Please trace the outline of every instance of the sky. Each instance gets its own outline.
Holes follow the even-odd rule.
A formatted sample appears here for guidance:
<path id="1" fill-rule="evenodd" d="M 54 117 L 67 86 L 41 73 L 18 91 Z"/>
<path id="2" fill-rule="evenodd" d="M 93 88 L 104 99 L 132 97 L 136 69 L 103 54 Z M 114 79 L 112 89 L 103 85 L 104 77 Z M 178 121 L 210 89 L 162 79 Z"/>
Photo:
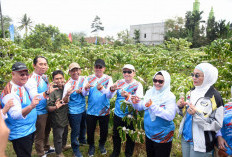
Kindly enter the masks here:
<path id="1" fill-rule="evenodd" d="M 91 24 L 97 14 L 99 16 L 104 27 L 104 31 L 98 34 L 101 36 L 116 36 L 117 33 L 126 29 L 130 30 L 130 25 L 134 25 L 152 23 L 163 22 L 167 19 L 179 16 L 184 18 L 187 11 L 192 11 L 194 0 L 1 0 L 2 13 L 11 17 L 15 26 L 20 26 L 19 22 L 25 13 L 30 17 L 34 25 L 42 23 L 48 25 L 50 24 L 59 28 L 62 33 L 79 32 L 84 32 L 89 36 L 95 36 L 91 32 Z M 216 20 L 224 19 L 232 22 L 232 0 L 200 0 L 200 11 L 204 11 L 203 16 L 203 20 L 207 20 L 211 7 L 213 7 Z"/>

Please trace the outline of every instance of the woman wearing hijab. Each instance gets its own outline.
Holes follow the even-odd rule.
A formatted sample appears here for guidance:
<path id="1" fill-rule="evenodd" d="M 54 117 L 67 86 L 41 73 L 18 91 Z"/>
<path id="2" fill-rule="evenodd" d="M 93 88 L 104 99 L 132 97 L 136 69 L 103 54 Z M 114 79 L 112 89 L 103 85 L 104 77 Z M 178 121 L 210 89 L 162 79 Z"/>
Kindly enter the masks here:
<path id="1" fill-rule="evenodd" d="M 195 67 L 194 72 L 191 74 L 192 76 L 194 88 L 191 89 L 187 94 L 186 102 L 183 97 L 177 102 L 180 112 L 184 116 L 181 122 L 179 130 L 179 135 L 181 135 L 182 153 L 183 157 L 207 157 L 212 155 L 212 151 L 214 147 L 216 140 L 216 134 L 222 126 L 223 120 L 223 101 L 219 93 L 212 85 L 217 81 L 218 75 L 218 70 L 212 65 L 208 63 L 201 63 Z"/>
<path id="2" fill-rule="evenodd" d="M 159 71 L 154 75 L 153 80 L 153 87 L 147 91 L 145 95 L 143 100 L 141 100 L 137 97 L 131 97 L 131 100 L 135 109 L 138 110 L 145 110 L 144 119 L 144 125 L 146 137 L 146 151 L 148 157 L 169 157 L 170 155 L 172 144 L 173 135 L 175 127 L 173 122 L 176 112 L 176 99 L 174 95 L 170 90 L 170 76 L 168 72 L 164 71 Z"/>

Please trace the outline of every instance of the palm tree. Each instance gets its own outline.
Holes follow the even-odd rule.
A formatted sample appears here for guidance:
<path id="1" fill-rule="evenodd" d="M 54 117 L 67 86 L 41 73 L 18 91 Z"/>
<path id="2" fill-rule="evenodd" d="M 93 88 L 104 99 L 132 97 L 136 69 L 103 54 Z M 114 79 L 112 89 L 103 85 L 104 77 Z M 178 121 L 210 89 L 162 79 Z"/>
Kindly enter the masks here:
<path id="1" fill-rule="evenodd" d="M 19 30 L 21 30 L 25 28 L 25 36 L 27 36 L 28 29 L 32 30 L 30 29 L 32 29 L 32 25 L 31 27 L 32 22 L 30 18 L 30 17 L 27 16 L 27 14 L 24 14 L 24 15 L 19 23 L 21 23 L 21 26 L 18 27 Z"/>

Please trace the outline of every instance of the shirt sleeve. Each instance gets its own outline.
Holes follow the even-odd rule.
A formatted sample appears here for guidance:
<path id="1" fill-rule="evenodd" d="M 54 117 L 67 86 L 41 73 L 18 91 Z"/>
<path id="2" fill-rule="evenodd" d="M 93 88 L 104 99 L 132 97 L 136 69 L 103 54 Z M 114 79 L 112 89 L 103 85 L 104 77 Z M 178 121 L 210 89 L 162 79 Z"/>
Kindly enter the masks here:
<path id="1" fill-rule="evenodd" d="M 24 119 L 27 117 L 23 117 L 22 112 L 21 102 L 19 97 L 13 94 L 9 94 L 5 96 L 2 100 L 2 101 L 5 105 L 9 100 L 13 98 L 13 102 L 14 106 L 11 107 L 8 112 L 9 114 L 12 118 L 13 119 Z"/>
<path id="2" fill-rule="evenodd" d="M 154 115 L 169 121 L 171 121 L 175 118 L 176 110 L 176 100 L 173 98 L 169 100 L 165 103 L 165 107 L 160 107 L 160 106 L 155 104 L 155 102 L 153 102 L 151 106 L 150 106 L 148 110 L 150 110 L 150 113 L 154 114 Z"/>
<path id="3" fill-rule="evenodd" d="M 43 93 L 38 93 L 37 84 L 36 80 L 31 77 L 32 78 L 28 79 L 27 84 L 26 82 L 25 87 L 29 93 L 29 94 L 32 99 L 33 99 L 37 94 L 39 99 L 40 98 L 42 100 L 46 98 L 43 91 Z"/>
<path id="4" fill-rule="evenodd" d="M 64 87 L 64 89 L 62 99 L 66 96 L 67 92 L 67 91 L 70 87 L 68 82 L 67 82 Z"/>
<path id="5" fill-rule="evenodd" d="M 88 82 L 88 77 L 87 77 L 84 82 L 83 86 L 82 93 L 83 96 L 87 96 L 89 93 L 89 91 L 87 91 L 86 92 L 85 87 Z"/>
<path id="6" fill-rule="evenodd" d="M 139 82 L 138 88 L 135 95 L 139 97 L 139 98 L 143 98 L 143 87 L 141 83 Z"/>

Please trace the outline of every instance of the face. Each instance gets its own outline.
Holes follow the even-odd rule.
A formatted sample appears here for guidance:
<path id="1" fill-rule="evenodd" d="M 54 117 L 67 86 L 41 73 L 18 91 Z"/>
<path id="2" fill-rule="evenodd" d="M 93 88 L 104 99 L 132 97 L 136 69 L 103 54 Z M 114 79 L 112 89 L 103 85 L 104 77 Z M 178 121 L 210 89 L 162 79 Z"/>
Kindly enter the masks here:
<path id="1" fill-rule="evenodd" d="M 36 65 L 33 64 L 34 70 L 35 73 L 41 75 L 45 73 L 46 73 L 46 72 L 48 69 L 48 67 L 46 59 L 42 58 L 38 58 L 37 61 Z"/>
<path id="2" fill-rule="evenodd" d="M 204 80 L 204 76 L 203 72 L 197 69 L 194 69 L 193 75 L 195 76 L 192 76 L 193 81 L 193 85 L 195 86 L 199 86 L 202 85 L 202 84 Z"/>
<path id="3" fill-rule="evenodd" d="M 101 77 L 104 73 L 105 69 L 106 68 L 99 65 L 95 65 L 97 66 L 94 66 L 94 70 L 95 74 L 97 77 Z"/>
<path id="4" fill-rule="evenodd" d="M 64 83 L 64 79 L 63 75 L 59 74 L 58 74 L 54 76 L 53 81 L 58 87 L 59 88 L 61 88 L 59 89 L 63 88 Z"/>
<path id="5" fill-rule="evenodd" d="M 154 79 L 153 80 L 153 85 L 155 86 L 156 90 L 159 90 L 163 87 L 164 83 L 164 77 L 161 75 L 156 75 Z"/>
<path id="6" fill-rule="evenodd" d="M 79 77 L 81 73 L 81 69 L 79 68 L 73 68 L 73 69 L 69 71 L 69 73 L 70 75 L 73 80 L 78 80 Z"/>
<path id="7" fill-rule="evenodd" d="M 132 82 L 135 75 L 135 72 L 133 70 L 125 68 L 124 70 L 123 68 L 123 76 L 126 82 L 128 83 Z"/>
<path id="8" fill-rule="evenodd" d="M 12 81 L 17 85 L 22 86 L 27 82 L 28 78 L 29 75 L 28 70 L 25 70 L 21 71 L 16 71 L 12 72 Z"/>

